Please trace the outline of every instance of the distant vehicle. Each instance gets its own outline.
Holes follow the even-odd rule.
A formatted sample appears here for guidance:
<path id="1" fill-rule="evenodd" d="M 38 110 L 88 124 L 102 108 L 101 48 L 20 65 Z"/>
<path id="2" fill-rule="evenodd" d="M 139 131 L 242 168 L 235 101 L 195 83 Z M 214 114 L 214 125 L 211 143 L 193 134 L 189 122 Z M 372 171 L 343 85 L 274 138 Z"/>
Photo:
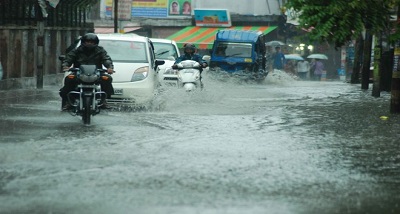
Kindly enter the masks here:
<path id="1" fill-rule="evenodd" d="M 237 77 L 246 80 L 253 80 L 260 81 L 264 80 L 268 73 L 266 66 L 266 59 L 265 34 L 259 31 L 235 30 L 219 30 L 216 35 L 212 49 L 208 73 L 223 79 L 230 77 Z"/>
<path id="2" fill-rule="evenodd" d="M 115 73 L 112 75 L 113 79 L 114 94 L 108 99 L 108 103 L 115 103 L 126 104 L 145 107 L 151 103 L 157 92 L 159 84 L 158 76 L 159 66 L 165 63 L 164 60 L 155 59 L 154 47 L 152 41 L 147 37 L 140 36 L 135 34 L 120 34 L 96 34 L 100 40 L 99 45 L 105 48 L 105 49 L 112 59 L 113 61 Z M 80 41 L 77 45 L 77 48 L 80 44 Z"/>
<path id="3" fill-rule="evenodd" d="M 180 53 L 177 45 L 175 41 L 166 39 L 154 38 L 150 38 L 153 44 L 155 51 L 155 55 L 156 59 L 164 60 L 165 64 L 159 66 L 159 79 L 161 83 L 161 84 L 166 83 L 162 80 L 164 79 L 164 75 L 167 69 L 171 68 L 175 61 L 180 55 Z"/>

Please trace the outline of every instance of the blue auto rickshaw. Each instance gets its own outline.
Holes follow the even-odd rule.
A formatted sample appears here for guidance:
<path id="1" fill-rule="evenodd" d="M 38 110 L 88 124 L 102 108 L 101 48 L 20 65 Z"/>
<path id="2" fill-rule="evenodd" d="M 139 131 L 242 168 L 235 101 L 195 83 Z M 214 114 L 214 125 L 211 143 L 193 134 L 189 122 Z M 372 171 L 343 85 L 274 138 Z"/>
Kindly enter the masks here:
<path id="1" fill-rule="evenodd" d="M 239 30 L 219 30 L 216 35 L 211 52 L 209 67 L 209 73 L 224 78 L 227 76 L 232 77 L 237 77 L 241 79 L 261 81 L 264 80 L 268 73 L 266 66 L 266 59 L 265 34 L 259 31 Z"/>

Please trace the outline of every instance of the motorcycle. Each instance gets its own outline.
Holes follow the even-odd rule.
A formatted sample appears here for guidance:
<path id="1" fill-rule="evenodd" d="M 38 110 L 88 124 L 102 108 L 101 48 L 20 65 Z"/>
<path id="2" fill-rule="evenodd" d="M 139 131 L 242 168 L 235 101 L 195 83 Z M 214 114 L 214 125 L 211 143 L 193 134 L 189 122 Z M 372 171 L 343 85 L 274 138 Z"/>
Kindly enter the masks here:
<path id="1" fill-rule="evenodd" d="M 105 102 L 107 95 L 101 88 L 100 84 L 101 72 L 106 72 L 106 69 L 97 69 L 95 65 L 82 65 L 78 68 L 70 68 L 69 71 L 73 73 L 71 73 L 71 78 L 75 78 L 74 75 L 78 79 L 79 83 L 75 91 L 69 92 L 67 96 L 67 101 L 73 108 L 71 112 L 73 116 L 81 116 L 84 124 L 89 126 L 91 122 L 91 117 L 99 113 L 100 113 L 100 108 Z"/>
<path id="2" fill-rule="evenodd" d="M 164 80 L 168 79 L 169 80 L 175 80 L 179 88 L 184 88 L 187 92 L 192 91 L 196 89 L 197 88 L 203 88 L 203 84 L 201 81 L 201 72 L 203 68 L 203 67 L 199 62 L 191 60 L 185 60 L 173 66 L 172 67 L 172 68 L 168 70 L 164 73 Z"/>

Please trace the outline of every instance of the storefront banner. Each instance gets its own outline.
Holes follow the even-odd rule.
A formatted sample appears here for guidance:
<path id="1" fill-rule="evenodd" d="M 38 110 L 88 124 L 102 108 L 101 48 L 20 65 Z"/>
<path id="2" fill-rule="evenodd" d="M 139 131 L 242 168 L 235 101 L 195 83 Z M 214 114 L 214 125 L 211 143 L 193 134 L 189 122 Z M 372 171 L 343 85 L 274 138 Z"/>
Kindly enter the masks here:
<path id="1" fill-rule="evenodd" d="M 167 12 L 168 0 L 133 0 L 132 11 L 132 17 L 146 17 L 159 18 L 163 18 L 167 17 Z"/>
<path id="2" fill-rule="evenodd" d="M 173 17 L 192 16 L 192 0 L 119 0 L 119 5 L 118 9 L 119 15 L 119 19 L 127 20 L 127 11 L 130 10 L 130 15 L 129 20 L 132 17 L 141 17 L 160 18 Z M 105 8 L 105 18 L 113 18 L 113 0 L 103 0 Z M 129 2 L 133 2 L 132 3 L 131 7 L 128 6 Z"/>
<path id="3" fill-rule="evenodd" d="M 169 0 L 168 15 L 171 16 L 191 16 L 192 14 L 192 0 Z"/>
<path id="4" fill-rule="evenodd" d="M 194 12 L 196 26 L 200 26 L 219 27 L 228 27 L 232 26 L 230 16 L 230 14 L 228 10 L 220 9 L 195 9 Z"/>

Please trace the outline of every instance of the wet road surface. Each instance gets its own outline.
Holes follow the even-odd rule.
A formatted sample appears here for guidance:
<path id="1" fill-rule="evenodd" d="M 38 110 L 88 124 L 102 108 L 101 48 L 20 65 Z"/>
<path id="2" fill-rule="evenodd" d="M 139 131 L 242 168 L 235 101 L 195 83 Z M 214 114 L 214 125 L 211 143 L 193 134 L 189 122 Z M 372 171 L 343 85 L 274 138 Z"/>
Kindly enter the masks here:
<path id="1" fill-rule="evenodd" d="M 94 117 L 91 126 L 84 126 L 79 118 L 60 111 L 60 102 L 56 92 L 58 88 L 49 86 L 42 90 L 1 91 L 0 118 L 0 213 L 180 213 L 184 214 L 199 213 L 280 213 L 284 214 L 351 213 L 400 213 L 400 117 L 388 114 L 390 94 L 383 93 L 380 98 L 371 98 L 371 92 L 361 90 L 360 86 L 339 82 L 321 82 L 297 81 L 280 73 L 270 75 L 264 84 L 205 81 L 206 90 L 199 93 L 188 94 L 168 87 L 156 100 L 154 109 L 144 111 L 114 110 L 104 111 Z M 389 116 L 385 121 L 381 116 Z"/>

